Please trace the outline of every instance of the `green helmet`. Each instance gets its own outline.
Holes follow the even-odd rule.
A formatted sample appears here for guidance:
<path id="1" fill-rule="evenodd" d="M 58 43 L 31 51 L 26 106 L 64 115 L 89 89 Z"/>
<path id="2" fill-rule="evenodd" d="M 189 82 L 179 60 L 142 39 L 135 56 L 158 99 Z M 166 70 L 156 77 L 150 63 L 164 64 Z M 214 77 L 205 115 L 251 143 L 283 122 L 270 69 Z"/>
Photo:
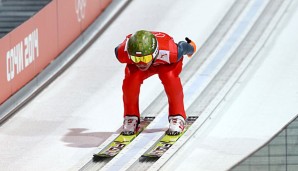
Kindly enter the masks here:
<path id="1" fill-rule="evenodd" d="M 139 31 L 138 31 L 129 38 L 128 43 L 128 51 L 129 55 L 138 56 L 153 55 L 154 58 L 157 55 L 158 51 L 158 45 L 156 37 L 150 32 L 149 31 L 141 30 Z"/>

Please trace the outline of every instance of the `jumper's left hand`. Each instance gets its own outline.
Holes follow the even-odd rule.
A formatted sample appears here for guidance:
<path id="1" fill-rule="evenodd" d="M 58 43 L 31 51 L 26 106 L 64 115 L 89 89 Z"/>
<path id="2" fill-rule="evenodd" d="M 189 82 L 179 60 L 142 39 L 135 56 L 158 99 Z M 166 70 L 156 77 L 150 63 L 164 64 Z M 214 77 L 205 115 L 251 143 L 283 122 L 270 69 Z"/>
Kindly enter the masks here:
<path id="1" fill-rule="evenodd" d="M 185 39 L 187 43 L 191 45 L 194 49 L 194 52 L 190 55 L 186 55 L 189 57 L 191 57 L 196 51 L 196 46 L 195 42 L 190 39 L 187 37 Z"/>

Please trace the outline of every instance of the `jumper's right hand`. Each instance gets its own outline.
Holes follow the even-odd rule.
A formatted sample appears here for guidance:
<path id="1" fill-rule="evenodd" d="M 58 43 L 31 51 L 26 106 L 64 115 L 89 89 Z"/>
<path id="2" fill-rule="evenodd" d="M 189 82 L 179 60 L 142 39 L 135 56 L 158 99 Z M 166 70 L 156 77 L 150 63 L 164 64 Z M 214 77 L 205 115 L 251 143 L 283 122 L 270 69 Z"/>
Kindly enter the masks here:
<path id="1" fill-rule="evenodd" d="M 191 45 L 194 49 L 194 52 L 190 55 L 186 55 L 189 57 L 191 57 L 196 51 L 196 46 L 195 42 L 190 39 L 187 37 L 185 39 L 187 43 Z"/>

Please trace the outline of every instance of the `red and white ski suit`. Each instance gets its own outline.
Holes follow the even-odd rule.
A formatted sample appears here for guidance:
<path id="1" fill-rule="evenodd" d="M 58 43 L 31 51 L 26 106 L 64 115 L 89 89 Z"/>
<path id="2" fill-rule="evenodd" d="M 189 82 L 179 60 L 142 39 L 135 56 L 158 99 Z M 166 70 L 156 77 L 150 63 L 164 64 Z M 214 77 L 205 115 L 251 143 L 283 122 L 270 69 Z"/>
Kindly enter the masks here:
<path id="1" fill-rule="evenodd" d="M 193 47 L 186 42 L 182 41 L 177 44 L 174 41 L 172 37 L 165 33 L 159 32 L 152 32 L 157 39 L 159 48 L 159 53 L 157 57 L 153 62 L 149 69 L 145 71 L 141 71 L 133 62 L 130 58 L 127 51 L 127 43 L 129 38 L 131 34 L 127 36 L 125 40 L 117 47 L 115 49 L 115 53 L 118 60 L 122 63 L 126 63 L 125 73 L 125 77 L 123 81 L 123 87 L 122 85 L 123 92 L 124 112 L 124 116 L 135 116 L 140 117 L 139 104 L 139 100 L 140 88 L 143 81 L 154 74 L 158 74 L 159 77 L 164 87 L 166 94 L 168 98 L 169 108 L 169 116 L 180 115 L 186 119 L 186 116 L 183 99 L 184 98 L 183 89 L 179 76 L 182 70 L 183 55 L 189 55 L 194 53 Z"/>

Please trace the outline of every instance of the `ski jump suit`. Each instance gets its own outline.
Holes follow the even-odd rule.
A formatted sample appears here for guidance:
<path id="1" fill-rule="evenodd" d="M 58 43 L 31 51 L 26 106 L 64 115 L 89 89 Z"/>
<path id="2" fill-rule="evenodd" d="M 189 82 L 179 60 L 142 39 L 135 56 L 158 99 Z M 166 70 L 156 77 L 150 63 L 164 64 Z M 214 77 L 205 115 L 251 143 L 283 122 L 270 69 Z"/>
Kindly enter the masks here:
<path id="1" fill-rule="evenodd" d="M 157 39 L 159 48 L 159 53 L 157 57 L 147 71 L 143 71 L 139 70 L 137 66 L 133 62 L 130 58 L 127 49 L 127 42 L 131 35 L 132 34 L 128 35 L 124 41 L 120 45 L 115 48 L 115 54 L 118 60 L 122 63 L 126 63 L 125 76 L 122 87 L 123 92 L 124 112 L 124 116 L 135 116 L 140 117 L 139 106 L 139 98 L 140 88 L 143 81 L 154 74 L 158 74 L 159 77 L 164 87 L 166 94 L 168 98 L 169 108 L 169 116 L 181 115 L 185 120 L 186 116 L 183 99 L 184 98 L 183 89 L 179 76 L 182 70 L 183 55 L 192 55 L 194 52 L 194 48 L 186 42 L 180 41 L 177 45 L 174 41 L 172 37 L 165 33 L 159 32 L 152 32 Z"/>

